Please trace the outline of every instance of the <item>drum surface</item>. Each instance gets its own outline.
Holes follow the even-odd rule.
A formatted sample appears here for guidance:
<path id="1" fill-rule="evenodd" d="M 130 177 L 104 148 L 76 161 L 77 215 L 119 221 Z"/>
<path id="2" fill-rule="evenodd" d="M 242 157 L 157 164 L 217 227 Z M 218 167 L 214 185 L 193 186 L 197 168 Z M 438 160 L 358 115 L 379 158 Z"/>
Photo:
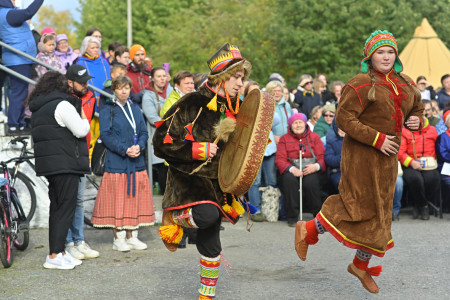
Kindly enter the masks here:
<path id="1" fill-rule="evenodd" d="M 218 178 L 221 189 L 225 192 L 234 194 L 240 196 L 248 191 L 256 178 L 263 160 L 266 147 L 267 146 L 274 116 L 275 106 L 275 102 L 270 94 L 255 89 L 250 92 L 244 100 L 236 117 L 236 128 L 226 145 L 220 157 Z"/>

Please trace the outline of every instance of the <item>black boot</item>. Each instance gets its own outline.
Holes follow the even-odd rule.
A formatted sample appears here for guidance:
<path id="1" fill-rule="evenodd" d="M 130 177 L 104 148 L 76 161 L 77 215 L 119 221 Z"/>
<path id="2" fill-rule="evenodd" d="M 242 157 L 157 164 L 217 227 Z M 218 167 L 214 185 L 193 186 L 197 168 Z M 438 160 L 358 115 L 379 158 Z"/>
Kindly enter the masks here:
<path id="1" fill-rule="evenodd" d="M 429 213 L 429 209 L 428 205 L 421 207 L 420 210 L 420 219 L 423 220 L 429 220 L 430 218 Z"/>

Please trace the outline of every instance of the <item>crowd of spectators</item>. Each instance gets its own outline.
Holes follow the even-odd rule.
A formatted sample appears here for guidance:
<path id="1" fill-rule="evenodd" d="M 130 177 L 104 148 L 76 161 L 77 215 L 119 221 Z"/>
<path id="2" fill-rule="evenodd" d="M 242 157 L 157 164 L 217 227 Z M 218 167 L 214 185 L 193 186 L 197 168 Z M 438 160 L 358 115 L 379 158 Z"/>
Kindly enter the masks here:
<path id="1" fill-rule="evenodd" d="M 315 215 L 328 195 L 338 192 L 340 177 L 340 156 L 345 133 L 338 128 L 334 120 L 337 108 L 345 83 L 338 78 L 330 82 L 324 74 L 317 75 L 303 74 L 299 77 L 298 85 L 291 90 L 282 75 L 273 72 L 267 82 L 246 81 L 240 92 L 242 101 L 249 91 L 256 88 L 261 89 L 272 95 L 276 103 L 270 139 L 261 169 L 254 184 L 247 195 L 249 202 L 257 209 L 252 219 L 262 222 L 260 188 L 266 186 L 280 187 L 282 193 L 280 209 L 280 220 L 287 219 L 289 225 L 295 225 L 299 214 L 299 184 L 302 184 L 304 210 Z M 80 46 L 71 44 L 65 32 L 56 32 L 50 28 L 43 29 L 36 44 L 29 28 L 18 15 L 4 19 L 2 26 L 4 32 L 11 31 L 19 21 L 21 36 L 33 41 L 34 49 L 26 41 L 26 52 L 64 73 L 73 63 L 85 67 L 91 77 L 88 83 L 111 94 L 115 92 L 111 87 L 112 79 L 127 76 L 130 80 L 129 100 L 140 107 L 149 127 L 149 139 L 153 136 L 155 128 L 154 123 L 163 119 L 166 111 L 181 97 L 194 91 L 207 77 L 203 74 L 195 74 L 193 70 L 170 70 L 168 63 L 154 67 L 151 58 L 143 46 L 136 44 L 128 48 L 118 41 L 109 42 L 107 51 L 102 51 L 102 31 L 98 28 L 89 28 Z M 399 179 L 397 183 L 392 220 L 398 220 L 401 204 L 413 206 L 413 218 L 429 219 L 429 203 L 436 203 L 442 198 L 446 213 L 450 210 L 450 125 L 450 74 L 445 74 L 441 80 L 441 87 L 436 90 L 429 84 L 424 76 L 418 76 L 416 83 L 423 99 L 425 122 L 422 130 L 413 133 L 404 128 L 401 135 L 402 143 L 399 153 Z M 10 98 L 8 123 L 11 134 L 21 133 L 26 124 L 23 119 L 25 108 L 22 82 L 10 75 L 9 92 Z M 45 67 L 34 63 L 34 75 L 30 69 L 32 62 L 3 50 L 3 64 L 30 78 L 38 79 L 50 70 Z M 146 155 L 151 156 L 153 176 L 153 185 L 158 184 L 160 193 L 165 193 L 167 166 L 163 160 L 153 155 L 153 148 L 148 148 Z M 89 147 L 91 152 L 101 131 L 101 124 L 97 114 L 90 117 L 91 123 Z M 85 102 L 94 106 L 93 111 L 99 113 L 109 99 L 92 90 L 94 100 Z M 26 16 L 30 17 L 37 11 L 42 1 L 34 1 Z M 0 38 L 9 40 L 4 33 Z M 11 44 L 17 41 L 9 37 Z M 427 165 L 436 162 L 436 167 Z M 171 71 L 174 75 L 172 82 Z"/>

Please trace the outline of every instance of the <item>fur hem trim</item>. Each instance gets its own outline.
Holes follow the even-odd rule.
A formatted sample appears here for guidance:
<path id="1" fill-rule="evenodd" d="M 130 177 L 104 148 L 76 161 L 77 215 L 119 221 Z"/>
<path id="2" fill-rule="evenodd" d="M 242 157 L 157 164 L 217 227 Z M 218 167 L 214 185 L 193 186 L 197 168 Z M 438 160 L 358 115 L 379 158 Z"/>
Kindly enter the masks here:
<path id="1" fill-rule="evenodd" d="M 224 81 L 228 80 L 231 76 L 237 72 L 237 71 L 242 70 L 244 71 L 244 80 L 248 79 L 249 76 L 251 72 L 252 66 L 250 62 L 246 60 L 242 60 L 230 66 L 221 72 L 213 75 L 211 74 L 208 75 L 208 83 L 211 85 L 215 85 L 219 84 L 222 80 Z"/>

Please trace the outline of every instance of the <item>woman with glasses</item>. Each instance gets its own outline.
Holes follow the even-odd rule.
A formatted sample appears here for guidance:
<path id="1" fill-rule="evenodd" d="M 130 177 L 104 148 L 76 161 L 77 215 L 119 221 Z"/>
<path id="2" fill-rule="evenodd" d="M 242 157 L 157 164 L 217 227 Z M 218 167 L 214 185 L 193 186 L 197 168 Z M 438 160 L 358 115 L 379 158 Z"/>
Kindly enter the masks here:
<path id="1" fill-rule="evenodd" d="M 273 96 L 276 102 L 275 107 L 275 114 L 274 118 L 279 120 L 280 122 L 272 128 L 276 144 L 278 144 L 280 137 L 288 132 L 288 119 L 293 115 L 293 111 L 291 107 L 284 97 L 283 92 L 283 88 L 284 90 L 283 84 L 279 81 L 270 81 L 266 86 L 266 91 Z"/>
<path id="2" fill-rule="evenodd" d="M 323 105 L 320 93 L 319 91 L 313 91 L 313 80 L 312 76 L 308 74 L 305 74 L 300 77 L 300 82 L 297 93 L 296 92 L 294 101 L 298 106 L 299 112 L 304 113 L 309 120 L 311 112 L 314 107 L 318 105 L 322 106 Z"/>
<path id="3" fill-rule="evenodd" d="M 328 104 L 323 107 L 322 111 L 322 115 L 317 122 L 314 127 L 314 132 L 318 134 L 321 138 L 327 135 L 328 130 L 330 127 L 332 123 L 335 116 L 335 113 L 336 109 L 334 104 Z"/>
<path id="4" fill-rule="evenodd" d="M 56 56 L 60 59 L 62 67 L 62 70 L 65 72 L 69 66 L 73 64 L 74 61 L 78 58 L 78 54 L 73 52 L 73 48 L 69 45 L 67 35 L 65 34 L 58 34 L 56 37 L 56 48 L 54 52 Z"/>
<path id="5" fill-rule="evenodd" d="M 431 85 L 430 85 L 425 76 L 419 76 L 416 81 L 417 85 L 417 87 L 419 90 L 421 95 L 421 99 L 424 100 L 434 100 L 436 97 L 436 93 Z"/>

